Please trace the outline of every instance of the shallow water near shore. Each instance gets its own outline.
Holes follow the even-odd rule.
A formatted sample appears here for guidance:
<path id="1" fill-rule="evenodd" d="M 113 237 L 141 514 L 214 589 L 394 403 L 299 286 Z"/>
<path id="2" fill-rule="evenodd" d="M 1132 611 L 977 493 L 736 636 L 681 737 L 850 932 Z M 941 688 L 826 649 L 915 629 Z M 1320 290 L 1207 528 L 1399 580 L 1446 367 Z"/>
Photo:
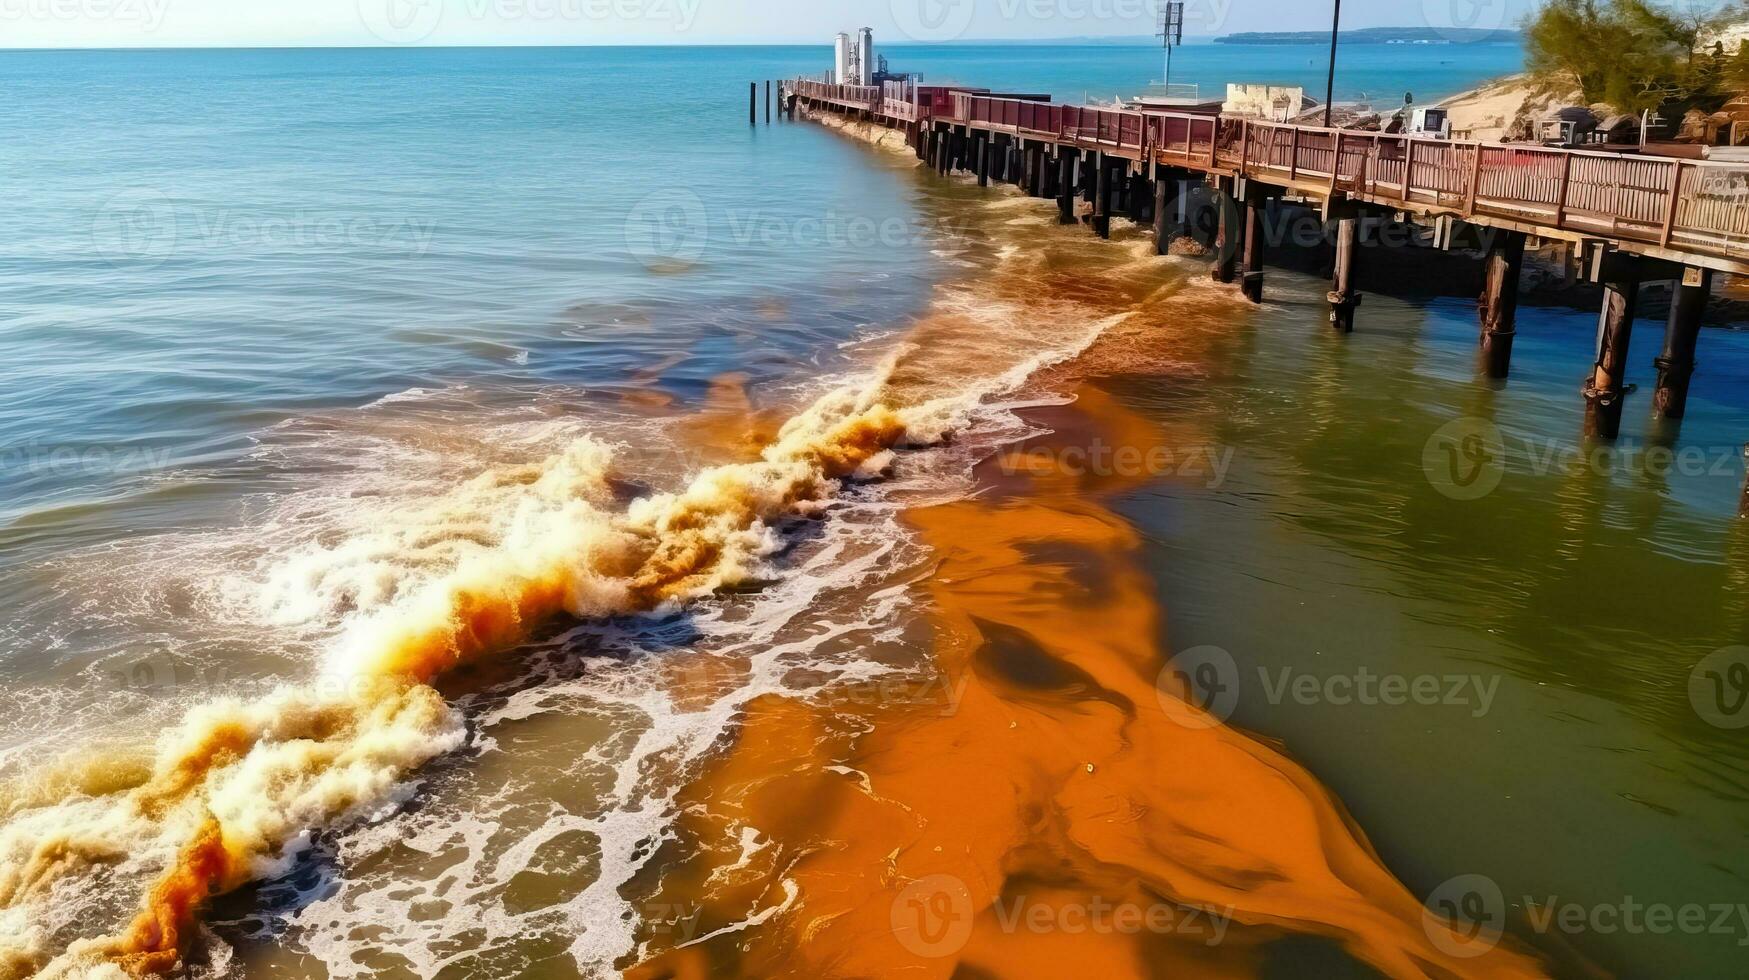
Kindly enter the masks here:
<path id="1" fill-rule="evenodd" d="M 1475 375 L 1473 307 L 1370 295 L 1349 338 L 1323 328 L 1322 282 L 1273 270 L 1261 309 L 1123 227 L 1109 244 L 1055 224 L 1052 205 L 927 174 L 902 152 L 809 123 L 747 130 L 745 79 L 812 69 L 813 51 L 118 54 L 70 100 L 61 55 L 8 58 L 19 88 L 7 181 L 57 156 L 85 168 L 21 195 L 0 343 L 20 369 L 0 409 L 9 455 L 0 556 L 5 779 L 0 974 L 86 970 L 191 853 L 178 821 L 216 813 L 228 854 L 244 825 L 263 840 L 193 927 L 196 974 L 277 976 L 920 975 L 1250 974 L 1734 974 L 1748 931 L 1538 930 L 1535 904 L 1731 906 L 1745 901 L 1744 743 L 1697 712 L 1687 682 L 1702 657 L 1749 640 L 1746 525 L 1736 519 L 1749 345 L 1740 333 L 1706 331 L 1690 418 L 1677 435 L 1652 428 L 1636 395 L 1624 444 L 1696 451 L 1704 466 L 1661 465 L 1583 442 L 1577 389 L 1594 321 L 1578 311 L 1525 309 L 1512 382 L 1496 387 Z M 218 745 L 194 790 L 163 809 L 164 751 L 150 742 L 194 711 L 250 731 L 244 750 Z M 1484 876 L 1509 904 L 1510 936 L 1486 951 L 1424 919 L 1420 905 L 1465 876 Z M 1437 449 L 1452 427 L 1500 433 L 1508 461 L 1490 493 L 1455 492 Z M 1439 680 L 1434 704 L 1339 701 L 1368 676 Z M 186 138 L 128 149 L 104 128 L 180 119 Z M 415 693 L 345 685 L 419 653 Z M 659 100 L 678 57 L 705 66 L 694 106 Z M 1235 695 L 1222 703 L 1167 668 L 1186 651 Z M 1075 925 L 1099 906 L 1158 916 L 1136 931 Z M 652 135 L 680 128 L 696 156 L 651 166 Z M 250 790 L 302 821 L 270 826 L 237 800 Z M 1645 325 L 1629 379 L 1647 385 L 1657 326 Z M 251 782 L 249 758 L 319 746 Z M 644 601 L 653 564 L 684 568 Z M 429 647 L 434 619 L 470 625 Z"/>

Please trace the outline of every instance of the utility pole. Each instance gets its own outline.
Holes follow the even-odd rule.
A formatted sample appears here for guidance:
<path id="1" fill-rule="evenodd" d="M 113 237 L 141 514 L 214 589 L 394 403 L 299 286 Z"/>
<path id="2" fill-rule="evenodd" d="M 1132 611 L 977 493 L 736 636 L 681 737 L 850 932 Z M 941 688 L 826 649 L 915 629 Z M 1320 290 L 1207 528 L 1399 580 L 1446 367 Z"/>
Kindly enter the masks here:
<path id="1" fill-rule="evenodd" d="M 1323 123 L 1326 128 L 1332 127 L 1332 120 L 1334 81 L 1340 20 L 1340 6 L 1341 0 L 1333 0 L 1334 8 L 1330 60 Z"/>
<path id="2" fill-rule="evenodd" d="M 1170 98 L 1170 86 L 1172 55 L 1174 47 L 1182 44 L 1184 3 L 1176 0 L 1165 4 L 1162 14 L 1162 28 L 1160 36 L 1164 39 L 1165 53 L 1164 77 L 1162 81 L 1163 96 Z"/>

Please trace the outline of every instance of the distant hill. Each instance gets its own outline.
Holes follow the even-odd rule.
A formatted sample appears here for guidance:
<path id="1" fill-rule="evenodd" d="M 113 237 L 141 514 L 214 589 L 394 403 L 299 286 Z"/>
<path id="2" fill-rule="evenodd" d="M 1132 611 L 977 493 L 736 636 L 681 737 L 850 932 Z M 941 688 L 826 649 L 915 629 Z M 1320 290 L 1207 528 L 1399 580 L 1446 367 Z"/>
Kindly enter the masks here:
<path id="1" fill-rule="evenodd" d="M 1341 32 L 1340 39 L 1344 44 L 1443 44 L 1516 41 L 1522 36 L 1515 30 L 1407 27 L 1403 28 L 1371 28 Z M 1328 32 L 1311 31 L 1307 32 L 1250 32 L 1230 34 L 1216 38 L 1215 43 L 1233 44 L 1274 45 L 1327 43 L 1330 36 Z"/>

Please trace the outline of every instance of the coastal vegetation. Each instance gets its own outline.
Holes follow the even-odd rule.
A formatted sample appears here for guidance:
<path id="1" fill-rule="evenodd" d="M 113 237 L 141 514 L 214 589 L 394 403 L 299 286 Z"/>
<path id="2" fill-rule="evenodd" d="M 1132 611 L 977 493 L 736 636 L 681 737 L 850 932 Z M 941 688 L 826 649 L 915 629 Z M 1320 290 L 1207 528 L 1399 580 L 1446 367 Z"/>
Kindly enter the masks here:
<path id="1" fill-rule="evenodd" d="M 1633 113 L 1673 106 L 1712 110 L 1749 86 L 1749 64 L 1742 48 L 1730 52 L 1722 41 L 1708 41 L 1723 36 L 1726 28 L 1749 17 L 1749 5 L 1737 0 L 1722 6 L 1665 7 L 1645 0 L 1549 0 L 1525 25 L 1526 64 L 1534 79 L 1550 91 L 1578 91 L 1586 104 L 1606 104 L 1620 112 Z"/>

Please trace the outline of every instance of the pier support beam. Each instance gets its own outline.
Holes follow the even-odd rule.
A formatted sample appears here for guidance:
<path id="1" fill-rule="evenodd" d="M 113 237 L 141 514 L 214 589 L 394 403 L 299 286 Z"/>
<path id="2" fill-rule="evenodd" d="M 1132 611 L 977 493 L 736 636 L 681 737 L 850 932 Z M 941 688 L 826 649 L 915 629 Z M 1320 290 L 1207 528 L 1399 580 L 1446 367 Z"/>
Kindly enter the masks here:
<path id="1" fill-rule="evenodd" d="M 1216 228 L 1214 246 L 1214 257 L 1210 267 L 1210 276 L 1215 281 L 1225 285 L 1234 282 L 1240 243 L 1238 237 L 1240 233 L 1238 211 L 1231 192 L 1232 184 L 1231 178 L 1216 178 L 1214 185 L 1213 205 L 1216 217 Z"/>
<path id="2" fill-rule="evenodd" d="M 1157 255 L 1169 254 L 1171 243 L 1179 229 L 1174 218 L 1182 185 L 1176 176 L 1159 176 L 1154 183 L 1154 204 L 1153 223 L 1154 245 Z"/>
<path id="3" fill-rule="evenodd" d="M 1749 519 L 1749 479 L 1747 477 L 1740 500 L 1740 509 L 1739 514 L 1740 518 Z M 1749 468 L 1749 445 L 1746 445 L 1744 453 L 1746 464 L 1746 468 Z"/>
<path id="4" fill-rule="evenodd" d="M 1110 235 L 1112 187 L 1111 188 L 1112 163 L 1101 155 L 1096 165 L 1095 180 L 1094 206 L 1092 222 L 1093 230 L 1101 239 L 1108 239 Z"/>
<path id="5" fill-rule="evenodd" d="M 1136 225 L 1146 226 L 1150 223 L 1153 200 L 1145 163 L 1129 179 L 1129 216 Z"/>
<path id="6" fill-rule="evenodd" d="M 1655 360 L 1658 376 L 1654 405 L 1659 415 L 1665 419 L 1678 420 L 1684 417 L 1690 384 L 1695 365 L 1695 355 L 1701 323 L 1711 294 L 1712 270 L 1691 267 L 1683 269 L 1683 277 L 1676 286 L 1672 301 L 1662 354 Z"/>
<path id="7" fill-rule="evenodd" d="M 1352 333 L 1354 328 L 1354 316 L 1361 299 L 1355 287 L 1355 278 L 1360 246 L 1360 221 L 1358 209 L 1348 202 L 1332 205 L 1331 215 L 1335 222 L 1335 253 L 1332 280 L 1332 288 L 1327 297 L 1331 308 L 1330 321 L 1332 327 L 1341 333 Z"/>
<path id="8" fill-rule="evenodd" d="M 1625 374 L 1639 288 L 1638 271 L 1631 257 L 1618 253 L 1605 258 L 1602 274 L 1604 297 L 1599 319 L 1595 363 L 1583 389 L 1587 404 L 1587 431 L 1599 438 L 1612 440 L 1618 437 L 1626 393 Z"/>
<path id="9" fill-rule="evenodd" d="M 1031 196 L 1041 198 L 1045 196 L 1045 187 L 1046 181 L 1044 148 L 1042 144 L 1035 144 L 1028 148 L 1028 191 Z"/>
<path id="10" fill-rule="evenodd" d="M 1095 203 L 1097 196 L 1098 179 L 1097 174 L 1102 164 L 1102 154 L 1096 150 L 1088 150 L 1082 157 L 1080 191 L 1082 197 L 1085 203 L 1091 205 Z"/>
<path id="11" fill-rule="evenodd" d="M 1502 379 L 1508 377 L 1514 340 L 1520 281 L 1527 236 L 1523 232 L 1495 230 L 1485 260 L 1484 288 L 1479 307 L 1481 328 L 1480 339 L 1481 357 L 1489 378 Z"/>
<path id="12" fill-rule="evenodd" d="M 1262 190 L 1247 180 L 1243 228 L 1244 243 L 1243 248 L 1242 293 L 1251 302 L 1260 304 L 1263 298 L 1264 276 L 1264 249 L 1263 213 L 1267 202 Z"/>
<path id="13" fill-rule="evenodd" d="M 1059 223 L 1065 225 L 1075 224 L 1077 220 L 1075 213 L 1076 193 L 1076 178 L 1079 150 L 1065 147 L 1059 149 L 1058 166 L 1057 198 Z"/>

